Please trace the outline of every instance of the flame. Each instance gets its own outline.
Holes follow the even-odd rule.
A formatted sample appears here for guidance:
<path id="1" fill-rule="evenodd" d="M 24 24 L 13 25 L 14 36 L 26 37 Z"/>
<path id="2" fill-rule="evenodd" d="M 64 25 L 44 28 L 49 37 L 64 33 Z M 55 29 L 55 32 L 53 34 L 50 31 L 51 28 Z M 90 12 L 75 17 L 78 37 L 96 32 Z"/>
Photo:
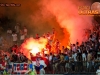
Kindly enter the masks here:
<path id="1" fill-rule="evenodd" d="M 35 55 L 36 53 L 40 52 L 40 49 L 37 47 L 33 47 L 32 50 L 30 50 L 31 53 Z"/>
<path id="2" fill-rule="evenodd" d="M 67 47 L 70 51 L 70 46 L 68 46 Z"/>
<path id="3" fill-rule="evenodd" d="M 41 0 L 41 2 L 44 7 L 43 15 L 45 16 L 48 14 L 44 13 L 44 12 L 46 10 L 48 11 L 56 17 L 56 21 L 58 22 L 58 26 L 59 24 L 61 28 L 64 28 L 63 31 L 64 29 L 63 33 L 65 33 L 60 36 L 63 36 L 64 34 L 64 38 L 62 40 L 61 38 L 61 43 L 65 43 L 63 44 L 66 45 L 70 42 L 69 41 L 73 44 L 75 44 L 77 40 L 79 40 L 77 41 L 81 44 L 84 40 L 85 42 L 84 36 L 83 38 L 84 33 L 84 29 L 90 29 L 92 26 L 92 22 L 93 18 L 92 16 L 80 15 L 78 13 L 79 9 L 78 11 L 78 6 L 83 6 L 85 5 L 90 6 L 91 4 L 90 0 L 81 0 L 79 3 L 79 0 Z M 64 42 L 67 40 L 69 42 Z M 60 30 L 57 32 L 58 33 Z M 59 37 L 58 35 L 57 37 Z M 71 8 L 68 8 L 69 7 Z"/>
<path id="4" fill-rule="evenodd" d="M 30 53 L 33 53 L 31 54 L 36 55 L 36 53 L 41 52 L 46 46 L 47 42 L 48 42 L 46 38 L 40 38 L 38 39 L 30 38 L 26 40 L 22 45 L 22 47 L 23 51 L 22 51 L 25 56 L 30 59 Z"/>

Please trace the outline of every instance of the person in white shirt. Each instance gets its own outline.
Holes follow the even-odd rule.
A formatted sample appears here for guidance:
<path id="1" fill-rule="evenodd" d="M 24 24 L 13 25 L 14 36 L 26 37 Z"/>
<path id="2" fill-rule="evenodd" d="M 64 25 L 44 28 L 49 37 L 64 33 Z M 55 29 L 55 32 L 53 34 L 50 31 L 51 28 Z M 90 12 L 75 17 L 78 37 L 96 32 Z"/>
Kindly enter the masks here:
<path id="1" fill-rule="evenodd" d="M 49 58 L 49 62 L 53 61 L 52 60 L 52 56 L 53 58 L 52 53 L 50 53 Z"/>
<path id="2" fill-rule="evenodd" d="M 76 63 L 77 61 L 77 53 L 75 52 L 73 52 L 72 57 L 73 58 Z"/>
<path id="3" fill-rule="evenodd" d="M 77 64 L 78 66 L 77 61 L 77 52 L 73 52 L 72 57 L 74 61 L 75 69 L 76 70 L 78 70 L 78 68 Z"/>
<path id="4" fill-rule="evenodd" d="M 12 34 L 13 44 L 17 44 L 17 34 L 15 33 Z"/>
<path id="5" fill-rule="evenodd" d="M 87 63 L 86 60 L 87 60 L 85 52 L 83 50 L 82 55 L 83 66 L 84 72 L 86 69 L 87 64 L 86 66 Z"/>
<path id="6" fill-rule="evenodd" d="M 23 34 L 20 35 L 20 40 L 21 44 L 22 44 L 25 38 L 25 35 Z"/>
<path id="7" fill-rule="evenodd" d="M 100 75 L 100 65 L 98 70 L 97 68 L 96 75 Z"/>
<path id="8" fill-rule="evenodd" d="M 86 61 L 86 55 L 83 51 L 82 56 L 82 60 L 85 61 Z"/>

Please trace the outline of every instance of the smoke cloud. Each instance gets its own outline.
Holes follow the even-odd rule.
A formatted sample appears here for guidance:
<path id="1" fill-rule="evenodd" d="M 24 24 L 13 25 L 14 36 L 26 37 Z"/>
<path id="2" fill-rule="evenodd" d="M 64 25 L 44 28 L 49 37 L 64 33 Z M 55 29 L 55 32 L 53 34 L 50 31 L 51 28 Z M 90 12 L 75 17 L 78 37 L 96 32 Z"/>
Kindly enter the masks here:
<path id="1" fill-rule="evenodd" d="M 61 44 L 66 46 L 67 45 L 70 43 L 68 42 L 75 43 L 77 39 L 80 43 L 81 42 L 85 39 L 83 39 L 84 29 L 87 29 L 91 27 L 92 23 L 92 18 L 91 16 L 79 15 L 78 12 L 78 6 L 86 5 L 90 5 L 91 3 L 90 1 L 84 0 L 28 0 L 30 1 L 24 0 L 9 0 L 11 1 L 7 0 L 5 1 L 1 1 L 0 3 L 14 3 L 16 4 L 18 3 L 22 5 L 19 7 L 0 7 L 0 18 L 2 14 L 8 16 L 9 19 L 13 19 L 17 22 L 21 23 L 21 25 L 27 25 L 25 26 L 29 29 L 28 33 L 34 36 L 35 36 L 35 34 L 43 35 L 44 33 L 51 32 L 53 27 L 56 31 L 56 38 L 58 38 L 61 42 Z"/>
<path id="2" fill-rule="evenodd" d="M 44 8 L 52 13 L 56 18 L 56 20 L 59 24 L 61 28 L 66 28 L 64 29 L 68 31 L 68 32 L 64 31 L 64 37 L 63 41 L 69 41 L 65 39 L 67 38 L 65 37 L 69 37 L 71 43 L 76 43 L 77 41 L 81 43 L 84 39 L 85 40 L 83 36 L 84 36 L 85 29 L 90 29 L 92 25 L 92 21 L 93 17 L 84 15 L 79 15 L 78 12 L 78 7 L 81 6 L 87 6 L 91 5 L 91 2 L 90 1 L 78 0 L 72 1 L 74 0 L 51 0 L 47 1 L 49 0 L 45 0 L 40 3 L 43 4 Z M 69 33 L 70 35 L 71 36 L 66 35 L 66 33 Z M 44 15 L 47 13 L 42 14 Z"/>

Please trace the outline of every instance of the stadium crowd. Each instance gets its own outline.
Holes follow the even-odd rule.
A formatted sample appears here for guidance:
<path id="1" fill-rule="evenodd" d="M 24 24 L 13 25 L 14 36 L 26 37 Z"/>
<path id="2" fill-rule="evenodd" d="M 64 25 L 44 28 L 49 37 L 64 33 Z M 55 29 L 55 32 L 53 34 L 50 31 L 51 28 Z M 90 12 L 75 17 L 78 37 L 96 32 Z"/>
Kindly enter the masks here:
<path id="1" fill-rule="evenodd" d="M 70 44 L 69 48 L 62 46 L 62 49 L 60 49 L 60 44 L 59 40 L 55 39 L 55 30 L 54 28 L 52 34 L 48 32 L 48 33 L 42 36 L 43 37 L 48 39 L 48 45 L 47 43 L 46 48 L 49 52 L 49 54 L 44 54 L 44 56 L 43 57 L 47 59 L 48 62 L 49 60 L 47 67 L 43 68 L 45 69 L 42 68 L 42 72 L 40 69 L 39 72 L 41 74 L 45 73 L 48 74 L 53 74 L 71 72 L 96 72 L 97 69 L 100 64 L 100 25 L 98 24 L 93 24 L 93 29 L 91 30 L 89 29 L 85 30 L 85 34 L 87 35 L 84 35 L 85 39 L 85 41 L 83 41 L 81 45 L 77 42 L 74 44 Z M 1 34 L 0 37 L 0 49 L 1 47 L 0 54 L 0 63 L 2 66 L 0 65 L 0 73 L 4 73 L 5 68 L 6 69 L 9 69 L 9 65 L 11 62 L 16 63 L 28 62 L 28 58 L 22 53 L 20 51 L 20 45 L 28 38 L 28 29 L 24 26 L 21 30 L 19 25 L 18 23 L 15 27 L 15 31 L 12 31 L 9 27 L 6 34 L 7 37 L 5 39 Z M 5 47 L 4 43 L 4 39 L 8 40 L 8 45 L 9 45 L 6 50 L 2 50 L 4 46 Z M 35 39 L 39 39 L 40 38 L 38 34 L 37 34 Z M 55 49 L 56 53 L 55 55 L 52 51 L 52 49 Z M 3 65 L 5 67 L 2 67 Z M 36 70 L 37 72 L 37 67 Z M 14 43 L 11 43 L 12 42 Z M 54 43 L 56 44 L 53 44 Z"/>

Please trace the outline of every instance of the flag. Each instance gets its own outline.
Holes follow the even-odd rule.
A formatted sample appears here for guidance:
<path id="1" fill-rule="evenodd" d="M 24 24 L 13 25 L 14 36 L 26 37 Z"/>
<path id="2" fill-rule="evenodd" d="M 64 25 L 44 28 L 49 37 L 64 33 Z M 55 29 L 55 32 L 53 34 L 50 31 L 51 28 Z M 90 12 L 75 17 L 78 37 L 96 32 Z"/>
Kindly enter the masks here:
<path id="1" fill-rule="evenodd" d="M 47 67 L 48 63 L 48 60 L 46 58 L 40 57 L 31 57 L 32 63 L 36 66 L 44 65 L 42 66 Z"/>

